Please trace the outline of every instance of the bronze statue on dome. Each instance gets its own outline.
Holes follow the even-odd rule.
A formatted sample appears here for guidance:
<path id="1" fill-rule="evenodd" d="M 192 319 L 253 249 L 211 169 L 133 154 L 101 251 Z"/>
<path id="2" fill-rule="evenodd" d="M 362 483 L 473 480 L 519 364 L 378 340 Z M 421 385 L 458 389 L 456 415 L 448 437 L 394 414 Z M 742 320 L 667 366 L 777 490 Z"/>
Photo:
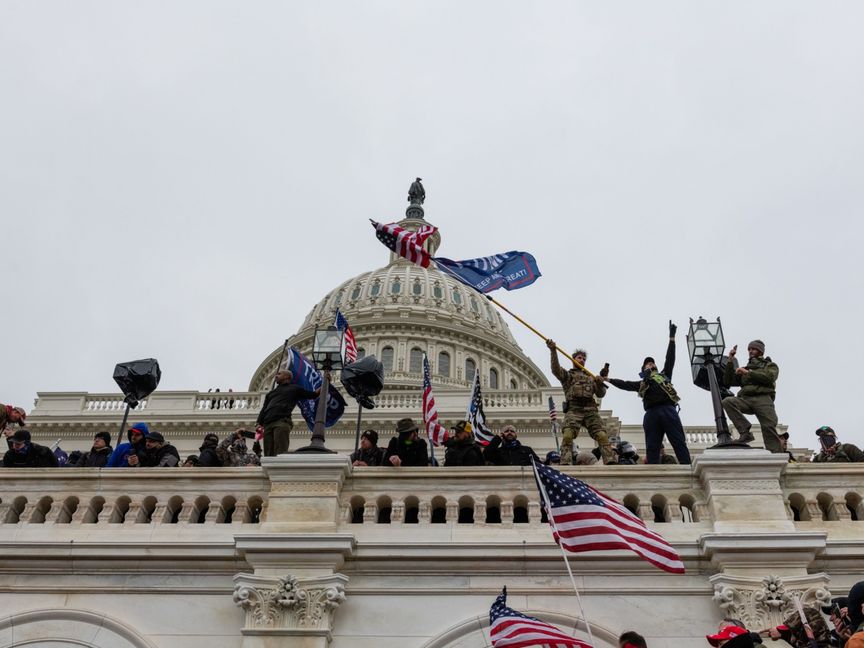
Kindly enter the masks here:
<path id="1" fill-rule="evenodd" d="M 418 177 L 410 186 L 408 194 L 408 200 L 411 205 L 422 205 L 425 200 L 425 190 L 422 184 L 422 179 Z"/>

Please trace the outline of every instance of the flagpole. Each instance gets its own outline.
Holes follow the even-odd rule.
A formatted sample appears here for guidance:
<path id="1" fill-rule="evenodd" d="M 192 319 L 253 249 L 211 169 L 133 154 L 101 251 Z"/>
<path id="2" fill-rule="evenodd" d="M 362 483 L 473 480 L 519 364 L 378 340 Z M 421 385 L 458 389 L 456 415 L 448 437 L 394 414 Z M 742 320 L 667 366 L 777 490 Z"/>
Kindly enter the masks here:
<path id="1" fill-rule="evenodd" d="M 278 374 L 286 353 L 288 340 L 286 339 L 283 344 L 282 350 L 278 361 L 276 367 L 274 374 L 273 385 L 271 386 L 271 390 L 275 388 L 276 382 L 276 374 Z"/>
<path id="2" fill-rule="evenodd" d="M 539 337 L 545 341 L 550 339 L 522 318 L 489 295 L 482 292 L 472 285 L 467 283 L 451 270 L 442 264 L 438 263 L 433 256 L 432 258 L 438 269 L 447 273 L 456 279 L 462 284 L 470 288 L 508 314 Z M 595 374 L 579 363 L 566 351 L 556 344 L 555 346 L 556 350 L 570 360 L 575 366 L 583 371 L 593 378 L 597 377 Z"/>
<path id="3" fill-rule="evenodd" d="M 593 648 L 594 644 L 593 634 L 591 630 L 591 626 L 585 614 L 580 595 L 566 552 L 560 541 L 560 536 L 557 531 L 550 501 L 544 485 L 537 470 L 536 461 L 532 460 L 532 465 L 536 481 L 543 497 L 546 508 L 548 521 L 552 527 L 554 534 L 559 538 L 555 540 L 560 549 L 577 599 L 577 603 L 588 633 L 590 642 Z"/>

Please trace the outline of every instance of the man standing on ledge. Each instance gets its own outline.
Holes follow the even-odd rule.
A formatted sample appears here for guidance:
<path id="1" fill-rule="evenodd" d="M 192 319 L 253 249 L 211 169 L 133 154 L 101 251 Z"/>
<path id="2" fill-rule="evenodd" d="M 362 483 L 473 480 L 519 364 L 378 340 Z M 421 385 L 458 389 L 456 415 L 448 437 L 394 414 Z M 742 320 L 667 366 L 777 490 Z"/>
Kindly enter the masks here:
<path id="1" fill-rule="evenodd" d="M 643 362 L 640 374 L 641 381 L 626 381 L 607 377 L 608 382 L 620 389 L 627 391 L 636 391 L 642 400 L 645 411 L 643 422 L 646 444 L 646 463 L 651 464 L 660 464 L 662 442 L 665 434 L 673 448 L 679 464 L 691 464 L 691 458 L 686 443 L 684 429 L 677 410 L 677 404 L 680 400 L 671 382 L 675 359 L 675 334 L 678 326 L 669 321 L 669 340 L 664 364 L 662 372 L 658 371 L 654 358 L 646 357 Z"/>
<path id="2" fill-rule="evenodd" d="M 746 367 L 735 369 L 733 361 L 737 351 L 737 344 L 728 353 L 728 362 L 725 369 L 724 382 L 727 387 L 737 386 L 741 388 L 737 395 L 724 398 L 722 404 L 739 434 L 739 441 L 746 443 L 753 441 L 754 437 L 750 431 L 751 423 L 745 418 L 745 414 L 755 415 L 760 424 L 765 448 L 774 453 L 782 453 L 783 449 L 776 428 L 778 420 L 774 405 L 776 390 L 776 381 L 779 375 L 779 367 L 768 357 L 764 355 L 765 343 L 757 339 L 748 344 L 749 361 Z"/>
<path id="3" fill-rule="evenodd" d="M 599 447 L 604 464 L 616 463 L 612 446 L 609 442 L 603 421 L 599 414 L 599 408 L 594 396 L 601 398 L 605 395 L 607 390 L 602 377 L 598 376 L 593 378 L 577 365 L 566 371 L 560 365 L 557 357 L 556 344 L 551 338 L 545 342 L 551 353 L 551 368 L 553 373 L 560 381 L 564 390 L 567 407 L 562 430 L 561 465 L 571 465 L 573 461 L 572 444 L 579 431 L 580 427 L 585 426 Z M 573 353 L 573 359 L 583 367 L 587 359 L 587 352 L 578 348 Z"/>
<path id="4" fill-rule="evenodd" d="M 286 369 L 280 369 L 276 375 L 276 387 L 267 394 L 256 422 L 263 436 L 265 456 L 274 456 L 288 452 L 290 432 L 293 428 L 291 414 L 299 400 L 316 399 L 319 395 L 320 389 L 313 392 L 304 389 L 298 385 L 291 383 L 293 376 L 292 372 Z"/>

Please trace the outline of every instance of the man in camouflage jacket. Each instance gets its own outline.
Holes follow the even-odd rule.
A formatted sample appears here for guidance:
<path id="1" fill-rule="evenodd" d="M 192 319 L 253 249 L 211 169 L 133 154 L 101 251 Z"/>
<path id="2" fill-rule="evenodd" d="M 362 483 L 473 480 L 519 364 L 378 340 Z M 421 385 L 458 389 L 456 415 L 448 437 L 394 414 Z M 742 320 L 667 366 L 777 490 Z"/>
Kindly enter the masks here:
<path id="1" fill-rule="evenodd" d="M 816 456 L 814 456 L 812 461 L 820 463 L 827 462 L 864 462 L 864 452 L 855 445 L 848 443 L 839 443 L 833 428 L 826 426 L 821 426 L 815 433 L 819 438 L 822 449 Z"/>
<path id="2" fill-rule="evenodd" d="M 598 444 L 604 464 L 615 462 L 614 452 L 608 438 L 604 423 L 599 414 L 599 407 L 594 397 L 601 398 L 605 396 L 607 390 L 602 377 L 598 376 L 593 378 L 582 368 L 575 366 L 568 371 L 562 368 L 558 361 L 555 342 L 551 339 L 546 342 L 551 352 L 551 370 L 562 384 L 568 409 L 565 415 L 562 430 L 561 465 L 571 465 L 573 460 L 572 443 L 582 426 L 587 428 L 590 436 Z M 583 367 L 587 359 L 587 352 L 577 349 L 573 354 L 573 359 Z"/>
<path id="3" fill-rule="evenodd" d="M 778 421 L 774 405 L 779 368 L 769 357 L 764 356 L 765 344 L 760 340 L 754 340 L 748 344 L 749 361 L 746 367 L 735 368 L 733 363 L 737 350 L 737 345 L 730 350 L 724 376 L 725 387 L 742 387 L 737 395 L 724 398 L 722 404 L 738 432 L 740 441 L 748 443 L 755 439 L 750 431 L 751 423 L 746 419 L 745 414 L 755 415 L 760 424 L 765 448 L 774 453 L 782 453 L 783 449 L 776 428 Z"/>

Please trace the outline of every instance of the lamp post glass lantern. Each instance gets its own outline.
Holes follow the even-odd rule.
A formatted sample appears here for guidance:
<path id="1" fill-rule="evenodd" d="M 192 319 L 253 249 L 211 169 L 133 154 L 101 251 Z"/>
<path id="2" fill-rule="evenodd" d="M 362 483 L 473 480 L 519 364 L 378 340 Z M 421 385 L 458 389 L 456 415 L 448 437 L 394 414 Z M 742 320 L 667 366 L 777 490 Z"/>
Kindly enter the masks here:
<path id="1" fill-rule="evenodd" d="M 722 408 L 720 384 L 721 376 L 717 375 L 723 368 L 722 361 L 725 348 L 725 343 L 720 318 L 711 323 L 701 316 L 694 321 L 691 317 L 687 342 L 694 384 L 711 392 L 718 442 L 718 446 L 728 445 L 732 441 L 727 422 Z"/>
<path id="2" fill-rule="evenodd" d="M 314 336 L 312 355 L 315 366 L 322 371 L 322 379 L 310 445 L 297 450 L 296 453 L 334 453 L 330 450 L 325 447 L 326 414 L 329 400 L 330 370 L 342 370 L 343 362 L 342 350 L 344 333 L 335 326 L 316 328 Z"/>

